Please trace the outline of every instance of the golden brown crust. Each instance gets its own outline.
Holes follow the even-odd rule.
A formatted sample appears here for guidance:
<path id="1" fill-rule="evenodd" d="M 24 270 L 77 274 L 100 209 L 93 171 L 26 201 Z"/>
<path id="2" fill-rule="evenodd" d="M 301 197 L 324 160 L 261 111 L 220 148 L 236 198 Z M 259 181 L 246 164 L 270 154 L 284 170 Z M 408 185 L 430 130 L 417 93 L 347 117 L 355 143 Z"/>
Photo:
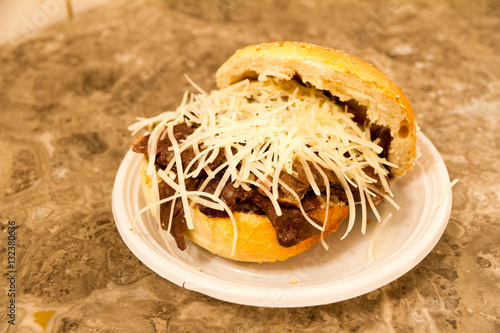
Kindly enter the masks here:
<path id="1" fill-rule="evenodd" d="M 231 256 L 234 236 L 231 218 L 211 218 L 201 213 L 196 205 L 191 211 L 193 219 L 194 229 L 185 231 L 185 236 L 196 244 L 217 255 L 238 261 L 253 262 L 271 262 L 282 261 L 299 254 L 321 241 L 320 234 L 311 237 L 294 246 L 286 248 L 279 244 L 275 229 L 267 216 L 248 213 L 234 212 L 238 236 L 235 254 Z M 324 233 L 324 237 L 335 231 L 349 214 L 349 206 L 330 206 L 329 211 L 329 216 L 326 228 Z M 147 159 L 143 158 L 140 180 L 142 190 L 148 204 L 154 203 L 154 197 L 151 178 L 146 174 L 147 164 Z M 321 222 L 324 218 L 325 210 L 318 209 L 311 212 L 311 216 Z"/>
<path id="2" fill-rule="evenodd" d="M 389 150 L 389 160 L 400 167 L 391 169 L 391 176 L 396 177 L 403 175 L 413 166 L 416 156 L 416 135 L 417 127 L 412 108 L 408 100 L 400 89 L 378 69 L 364 61 L 343 52 L 311 44 L 292 42 L 279 42 L 248 46 L 239 50 L 220 67 L 217 73 L 217 85 L 222 88 L 246 78 L 257 79 L 264 79 L 269 76 L 284 80 L 290 80 L 298 75 L 302 81 L 310 84 L 318 89 L 326 90 L 343 101 L 354 99 L 361 105 L 366 106 L 368 118 L 373 122 L 390 128 L 393 141 Z"/>
<path id="3" fill-rule="evenodd" d="M 230 218 L 210 218 L 203 214 L 195 207 L 193 214 L 194 229 L 186 231 L 185 236 L 193 242 L 217 255 L 235 260 L 249 262 L 270 262 L 282 261 L 299 254 L 320 242 L 320 233 L 290 247 L 284 247 L 279 244 L 275 229 L 267 216 L 250 213 L 234 212 L 237 228 L 237 240 L 235 253 L 231 257 L 231 252 L 233 244 L 233 226 Z M 349 213 L 349 206 L 332 206 L 329 210 L 329 217 L 324 237 L 337 230 L 340 225 Z M 318 209 L 313 212 L 316 216 L 324 218 L 325 210 Z"/>

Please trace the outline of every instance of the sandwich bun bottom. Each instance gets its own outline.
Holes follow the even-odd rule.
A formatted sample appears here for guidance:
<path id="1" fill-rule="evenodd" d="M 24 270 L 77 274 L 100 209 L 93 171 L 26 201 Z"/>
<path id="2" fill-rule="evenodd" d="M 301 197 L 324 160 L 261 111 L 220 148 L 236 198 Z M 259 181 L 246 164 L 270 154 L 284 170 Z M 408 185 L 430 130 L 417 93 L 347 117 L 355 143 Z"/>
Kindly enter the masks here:
<path id="1" fill-rule="evenodd" d="M 237 235 L 235 253 L 231 256 L 234 239 L 233 223 L 230 218 L 212 218 L 201 213 L 196 204 L 191 210 L 194 226 L 192 230 L 186 229 L 184 235 L 192 242 L 216 255 L 234 260 L 246 262 L 270 263 L 278 261 L 282 261 L 299 254 L 310 248 L 321 241 L 321 234 L 319 233 L 291 247 L 284 247 L 279 244 L 274 226 L 267 216 L 250 213 L 233 212 L 236 223 Z M 340 225 L 349 214 L 349 206 L 329 206 L 328 219 L 323 237 L 327 236 L 338 229 Z M 148 160 L 144 157 L 140 175 L 141 187 L 147 204 L 154 203 L 153 183 L 151 178 L 146 173 Z M 320 222 L 324 221 L 326 209 L 317 209 L 309 212 L 309 216 Z M 156 215 L 154 206 L 150 211 L 152 215 Z"/>

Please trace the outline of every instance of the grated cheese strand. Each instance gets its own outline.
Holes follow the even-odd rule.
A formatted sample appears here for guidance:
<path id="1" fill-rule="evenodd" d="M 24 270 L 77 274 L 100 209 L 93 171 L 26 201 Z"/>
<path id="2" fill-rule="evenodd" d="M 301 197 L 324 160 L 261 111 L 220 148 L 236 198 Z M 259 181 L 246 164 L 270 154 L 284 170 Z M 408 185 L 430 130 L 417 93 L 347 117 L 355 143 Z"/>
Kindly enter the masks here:
<path id="1" fill-rule="evenodd" d="M 190 209 L 189 210 L 189 205 L 187 197 L 187 190 L 185 186 L 185 181 L 184 177 L 180 176 L 178 177 L 179 183 L 179 192 L 181 196 L 182 204 L 184 208 L 184 212 L 186 221 L 187 228 L 191 230 L 194 228 Z M 173 125 L 167 126 L 167 133 L 172 145 L 174 152 L 174 156 L 178 173 L 179 175 L 183 175 L 183 171 L 182 160 L 178 144 L 176 139 L 173 133 Z"/>
<path id="2" fill-rule="evenodd" d="M 279 184 L 284 187 L 287 191 L 291 193 L 298 202 L 298 207 L 308 222 L 317 229 L 321 231 L 324 231 L 324 227 L 322 227 L 317 224 L 308 216 L 303 207 L 300 199 L 296 192 L 284 182 L 280 179 L 279 180 Z"/>
<path id="3" fill-rule="evenodd" d="M 315 169 L 319 172 L 323 179 L 325 185 L 326 193 L 326 203 L 327 207 L 326 207 L 324 220 L 323 225 L 323 229 L 321 233 L 321 237 L 320 237 L 323 247 L 328 251 L 329 247 L 324 239 L 324 233 L 327 223 L 329 215 L 330 199 L 330 183 L 327 176 L 323 170 L 317 166 L 317 164 L 313 162 L 311 162 Z"/>
<path id="4" fill-rule="evenodd" d="M 446 199 L 446 198 L 454 185 L 455 185 L 458 183 L 459 179 L 456 178 L 445 187 L 434 207 L 434 209 L 437 209 Z"/>

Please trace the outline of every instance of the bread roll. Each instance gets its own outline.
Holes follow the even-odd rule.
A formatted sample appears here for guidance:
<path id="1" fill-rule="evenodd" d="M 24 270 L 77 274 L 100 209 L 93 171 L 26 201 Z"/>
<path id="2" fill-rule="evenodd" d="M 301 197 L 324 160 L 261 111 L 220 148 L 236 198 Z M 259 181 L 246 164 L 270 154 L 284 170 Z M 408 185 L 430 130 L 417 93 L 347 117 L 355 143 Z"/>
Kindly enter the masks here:
<path id="1" fill-rule="evenodd" d="M 390 178 L 395 178 L 403 175 L 412 168 L 416 157 L 416 135 L 417 127 L 410 103 L 398 87 L 375 67 L 363 61 L 342 52 L 310 44 L 290 42 L 253 45 L 239 50 L 220 67 L 216 75 L 218 87 L 222 89 L 245 79 L 264 81 L 270 78 L 277 80 L 296 80 L 313 88 L 326 92 L 338 101 L 351 105 L 353 101 L 362 111 L 367 122 L 389 128 L 392 139 L 388 151 L 387 159 L 394 164 L 389 171 Z M 235 260 L 251 262 L 272 262 L 285 260 L 302 252 L 321 241 L 319 233 L 290 247 L 283 247 L 278 242 L 275 228 L 267 216 L 251 213 L 233 212 L 238 232 L 235 253 L 231 254 L 234 241 L 233 225 L 230 218 L 216 218 L 203 215 L 196 204 L 191 209 L 192 220 L 194 228 L 187 229 L 184 235 L 193 242 L 217 255 Z M 350 209 L 347 205 L 329 205 L 328 219 L 323 236 L 325 237 L 336 230 L 349 213 Z M 141 184 L 146 199 L 150 204 L 154 199 L 151 179 L 146 173 L 147 163 L 144 163 L 141 172 Z M 327 209 L 318 208 L 308 213 L 318 221 L 323 221 Z"/>

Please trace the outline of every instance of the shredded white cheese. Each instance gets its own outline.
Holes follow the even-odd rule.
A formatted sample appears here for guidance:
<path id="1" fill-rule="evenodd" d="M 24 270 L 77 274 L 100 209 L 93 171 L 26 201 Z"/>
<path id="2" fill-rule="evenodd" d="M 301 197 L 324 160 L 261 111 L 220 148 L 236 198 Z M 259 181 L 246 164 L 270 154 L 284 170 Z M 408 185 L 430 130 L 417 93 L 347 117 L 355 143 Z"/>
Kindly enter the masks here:
<path id="1" fill-rule="evenodd" d="M 458 184 L 459 179 L 455 179 L 447 185 L 441 194 L 439 198 L 434 207 L 434 209 L 437 209 L 445 200 L 452 188 L 457 182 Z"/>
<path id="2" fill-rule="evenodd" d="M 330 202 L 329 181 L 322 168 L 332 170 L 338 177 L 346 193 L 350 210 L 349 225 L 342 239 L 352 230 L 355 219 L 355 202 L 351 187 L 356 188 L 360 191 L 362 210 L 362 232 L 366 230 L 366 213 L 368 205 L 380 218 L 371 198 L 375 193 L 384 197 L 396 206 L 386 180 L 388 172 L 385 166 L 395 166 L 385 159 L 378 156 L 383 149 L 371 140 L 369 130 L 362 130 L 353 120 L 353 115 L 317 90 L 306 87 L 294 81 L 283 82 L 268 78 L 261 81 L 244 80 L 224 89 L 207 93 L 190 81 L 200 93 L 189 95 L 185 94 L 181 104 L 176 110 L 148 119 L 142 119 L 128 128 L 135 133 L 144 128 L 153 129 L 148 144 L 148 155 L 154 157 L 159 137 L 167 135 L 171 142 L 174 157 L 166 169 L 158 175 L 176 191 L 174 195 L 163 202 L 177 198 L 181 199 L 188 229 L 194 228 L 189 206 L 195 201 L 215 209 L 226 210 L 233 221 L 234 217 L 219 197 L 224 185 L 229 181 L 234 182 L 234 186 L 248 190 L 252 186 L 258 186 L 269 197 L 279 217 L 281 213 L 277 200 L 279 186 L 285 188 L 300 201 L 299 196 L 279 178 L 282 171 L 294 175 L 293 163 L 298 162 L 303 166 L 307 178 L 315 194 L 321 194 L 319 186 L 326 186 L 327 203 Z M 184 140 L 177 142 L 173 134 L 173 127 L 184 122 L 194 127 L 195 131 Z M 207 173 L 207 177 L 196 192 L 186 190 L 185 180 L 190 177 L 197 177 L 203 169 Z M 209 181 L 224 170 L 222 178 L 213 195 L 202 194 Z M 373 168 L 380 179 L 386 193 L 375 190 L 373 185 L 378 180 L 367 176 L 363 169 L 368 166 Z M 154 159 L 149 159 L 148 174 L 152 176 L 156 198 L 159 203 Z M 194 149 L 196 156 L 183 168 L 181 153 L 190 148 Z M 222 151 L 227 161 L 212 171 L 209 166 Z M 310 166 L 315 167 L 324 180 L 324 184 L 316 184 Z M 316 228 L 324 230 L 311 220 L 299 204 L 304 216 Z M 234 222 L 234 235 L 233 253 L 236 245 L 236 226 Z"/>

